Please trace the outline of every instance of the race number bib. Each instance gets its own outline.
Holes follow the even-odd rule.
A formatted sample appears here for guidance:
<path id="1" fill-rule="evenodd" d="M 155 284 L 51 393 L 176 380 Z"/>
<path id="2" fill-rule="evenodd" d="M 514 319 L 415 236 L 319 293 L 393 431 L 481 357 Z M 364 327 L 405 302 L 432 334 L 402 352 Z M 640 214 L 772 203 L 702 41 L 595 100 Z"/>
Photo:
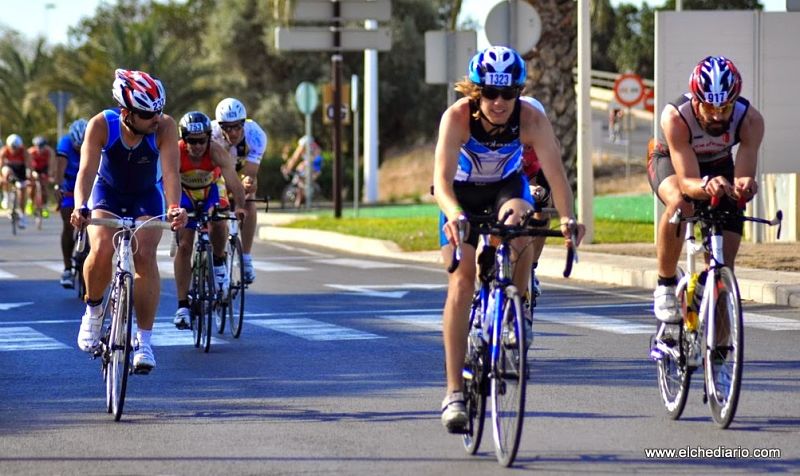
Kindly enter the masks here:
<path id="1" fill-rule="evenodd" d="M 486 85 L 490 86 L 507 87 L 511 87 L 511 74 L 505 73 L 486 73 L 485 81 Z"/>

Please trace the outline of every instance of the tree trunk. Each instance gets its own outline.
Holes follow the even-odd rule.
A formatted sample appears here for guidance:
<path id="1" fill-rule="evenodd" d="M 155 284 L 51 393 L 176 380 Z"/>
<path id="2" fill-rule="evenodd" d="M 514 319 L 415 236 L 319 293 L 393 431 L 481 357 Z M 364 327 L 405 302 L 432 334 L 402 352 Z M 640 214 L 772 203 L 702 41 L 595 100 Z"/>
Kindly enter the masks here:
<path id="1" fill-rule="evenodd" d="M 534 96 L 544 104 L 556 135 L 562 146 L 562 157 L 573 191 L 576 186 L 577 132 L 577 103 L 573 70 L 577 63 L 577 5 L 575 0 L 527 0 L 537 11 L 542 21 L 542 35 L 536 47 L 531 52 L 520 52 L 527 61 L 528 72 L 525 93 Z"/>

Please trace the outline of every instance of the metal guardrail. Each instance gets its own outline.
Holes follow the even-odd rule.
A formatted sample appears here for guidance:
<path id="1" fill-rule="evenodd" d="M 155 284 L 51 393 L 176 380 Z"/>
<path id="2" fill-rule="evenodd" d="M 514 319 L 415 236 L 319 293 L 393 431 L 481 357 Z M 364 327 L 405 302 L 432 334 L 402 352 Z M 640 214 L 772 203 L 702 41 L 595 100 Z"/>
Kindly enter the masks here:
<path id="1" fill-rule="evenodd" d="M 616 79 L 622 73 L 616 73 L 597 70 L 590 70 L 590 78 L 591 86 L 609 89 L 613 89 L 613 86 Z M 654 88 L 654 81 L 650 79 L 644 79 L 643 77 L 642 81 L 644 85 L 650 88 Z M 577 81 L 577 68 L 573 68 L 573 73 L 576 83 Z"/>

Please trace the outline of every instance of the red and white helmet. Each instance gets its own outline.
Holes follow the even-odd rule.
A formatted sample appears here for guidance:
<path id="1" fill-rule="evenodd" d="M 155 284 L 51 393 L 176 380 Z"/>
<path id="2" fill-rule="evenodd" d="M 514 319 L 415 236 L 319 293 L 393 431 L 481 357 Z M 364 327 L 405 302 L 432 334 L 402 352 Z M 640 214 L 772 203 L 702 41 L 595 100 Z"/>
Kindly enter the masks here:
<path id="1" fill-rule="evenodd" d="M 713 57 L 709 56 L 699 62 L 691 74 L 689 83 L 690 91 L 698 101 L 719 107 L 734 103 L 740 94 L 742 85 L 741 76 L 732 61 L 722 56 Z"/>
<path id="2" fill-rule="evenodd" d="M 112 88 L 113 97 L 121 107 L 128 109 L 155 112 L 160 112 L 164 108 L 166 101 L 166 94 L 162 83 L 157 79 L 144 72 L 132 70 L 117 69 L 115 72 L 115 79 Z"/>

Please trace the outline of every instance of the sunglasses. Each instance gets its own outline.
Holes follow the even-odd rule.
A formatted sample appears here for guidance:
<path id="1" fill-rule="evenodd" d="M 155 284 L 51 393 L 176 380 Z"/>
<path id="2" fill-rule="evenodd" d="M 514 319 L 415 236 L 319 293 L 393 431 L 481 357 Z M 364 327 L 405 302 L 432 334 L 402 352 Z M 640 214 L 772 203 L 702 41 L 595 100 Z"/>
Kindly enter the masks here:
<path id="1" fill-rule="evenodd" d="M 243 126 L 244 125 L 240 122 L 236 122 L 238 123 L 230 123 L 220 124 L 220 128 L 224 131 L 226 132 L 230 132 L 236 130 L 240 130 Z"/>
<path id="2" fill-rule="evenodd" d="M 494 100 L 501 96 L 505 100 L 509 100 L 517 98 L 519 94 L 519 88 L 502 88 L 486 87 L 481 89 L 481 96 L 489 100 Z"/>
<path id="3" fill-rule="evenodd" d="M 153 111 L 144 111 L 136 109 L 131 110 L 131 112 L 142 119 L 147 120 L 151 119 L 156 116 L 160 116 L 163 112 L 161 110 Z"/>
<path id="4" fill-rule="evenodd" d="M 198 138 L 187 138 L 189 137 L 183 139 L 186 144 L 193 145 L 199 145 L 207 143 L 208 139 L 208 137 Z"/>
<path id="5" fill-rule="evenodd" d="M 734 104 L 727 104 L 719 107 L 711 105 L 707 103 L 700 103 L 700 108 L 704 114 L 711 115 L 719 115 L 724 116 L 729 114 L 733 110 Z"/>

